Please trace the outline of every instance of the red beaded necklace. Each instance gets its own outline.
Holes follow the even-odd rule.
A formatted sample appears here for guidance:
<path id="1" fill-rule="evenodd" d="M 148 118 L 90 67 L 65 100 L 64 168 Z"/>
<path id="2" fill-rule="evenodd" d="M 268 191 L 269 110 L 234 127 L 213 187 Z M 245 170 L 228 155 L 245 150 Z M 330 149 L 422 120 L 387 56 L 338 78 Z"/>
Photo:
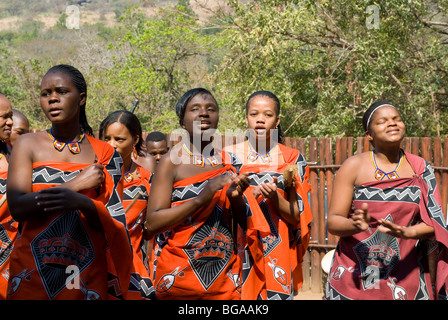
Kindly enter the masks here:
<path id="1" fill-rule="evenodd" d="M 52 133 L 52 129 L 48 129 L 50 130 L 47 130 L 48 134 L 52 140 L 55 148 L 57 151 L 62 152 L 66 145 L 72 154 L 78 154 L 81 152 L 80 141 L 81 143 L 85 136 L 85 133 L 82 129 L 82 134 L 79 140 L 75 141 L 71 141 L 69 142 L 65 141 L 57 140 Z"/>

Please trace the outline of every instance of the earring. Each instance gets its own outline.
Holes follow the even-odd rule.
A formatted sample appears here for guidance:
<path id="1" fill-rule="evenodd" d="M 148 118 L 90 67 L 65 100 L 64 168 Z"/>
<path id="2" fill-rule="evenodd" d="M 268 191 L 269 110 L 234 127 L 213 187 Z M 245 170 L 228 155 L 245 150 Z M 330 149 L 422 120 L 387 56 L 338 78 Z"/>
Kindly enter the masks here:
<path id="1" fill-rule="evenodd" d="M 136 150 L 135 146 L 133 146 L 132 157 L 135 159 L 133 160 L 137 160 L 138 156 L 137 150 Z"/>

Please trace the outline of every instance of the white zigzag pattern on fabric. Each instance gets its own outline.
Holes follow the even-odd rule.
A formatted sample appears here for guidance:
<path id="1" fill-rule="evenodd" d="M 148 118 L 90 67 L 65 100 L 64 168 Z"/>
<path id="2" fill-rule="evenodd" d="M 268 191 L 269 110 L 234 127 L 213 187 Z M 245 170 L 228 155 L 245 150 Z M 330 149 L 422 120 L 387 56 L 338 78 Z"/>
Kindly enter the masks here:
<path id="1" fill-rule="evenodd" d="M 445 219 L 441 208 L 434 197 L 434 193 L 435 189 L 434 187 L 436 183 L 436 179 L 435 177 L 433 168 L 431 167 L 429 163 L 426 163 L 426 168 L 429 172 L 430 173 L 425 176 L 424 174 L 423 177 L 425 181 L 428 186 L 428 197 L 430 201 L 428 201 L 428 209 L 431 215 L 435 219 L 445 227 L 446 225 Z"/>
<path id="2" fill-rule="evenodd" d="M 65 182 L 69 181 L 76 177 L 80 172 L 79 170 L 69 173 L 68 173 L 58 170 L 58 172 L 51 174 L 49 173 L 47 168 L 43 168 L 38 171 L 34 172 L 33 171 L 32 180 L 33 181 L 35 181 L 36 177 L 41 176 L 42 176 L 45 181 L 47 182 L 51 182 L 59 178 L 60 178 Z M 54 169 L 52 170 L 56 170 L 58 169 Z"/>
<path id="3" fill-rule="evenodd" d="M 395 189 L 392 189 L 388 192 L 384 192 L 384 190 L 375 188 L 368 188 L 371 190 L 373 189 L 373 191 L 369 191 L 370 190 L 366 189 L 357 190 L 356 193 L 361 193 L 365 195 L 367 199 L 370 199 L 377 195 L 379 196 L 384 200 L 395 198 L 398 200 L 402 200 L 406 197 L 410 197 L 412 201 L 418 200 L 420 196 L 420 189 L 416 190 L 417 191 L 413 193 L 409 188 L 407 188 L 401 192 Z M 359 197 L 357 194 L 356 196 L 357 200 Z"/>
<path id="4" fill-rule="evenodd" d="M 307 163 L 301 153 L 296 161 L 296 165 L 297 164 L 299 171 L 298 169 L 299 176 L 302 182 L 303 182 L 303 177 L 304 177 L 307 165 Z"/>
<path id="5" fill-rule="evenodd" d="M 123 161 L 121 157 L 115 150 L 112 161 L 113 160 L 115 164 L 115 169 L 109 168 L 109 166 L 108 166 L 107 170 L 111 176 L 120 176 L 120 178 L 122 174 L 121 170 L 123 162 Z"/>
<path id="6" fill-rule="evenodd" d="M 6 182 L 5 184 L 1 183 L 0 184 L 0 194 L 2 195 L 6 193 Z M 3 181 L 5 181 L 4 179 Z"/>
<path id="7" fill-rule="evenodd" d="M 107 210 L 108 210 L 112 217 L 118 217 L 122 216 L 121 219 L 116 219 L 121 221 L 125 225 L 125 211 L 122 204 L 120 196 L 116 188 L 118 183 L 122 176 L 122 167 L 123 161 L 119 153 L 115 150 L 113 154 L 112 158 L 109 162 L 105 167 L 114 182 L 114 189 L 112 194 L 109 200 L 106 205 Z M 112 165 L 112 161 L 113 163 L 115 166 Z"/>
<path id="8" fill-rule="evenodd" d="M 107 208 L 112 217 L 115 217 L 123 215 L 124 217 L 125 213 L 125 210 L 124 210 L 121 202 L 116 202 L 118 203 L 108 206 Z"/>
<path id="9" fill-rule="evenodd" d="M 255 185 L 260 185 L 261 183 L 272 182 L 273 180 L 272 176 L 277 176 L 278 182 L 283 182 L 284 180 L 283 175 L 278 173 L 279 172 L 263 172 L 263 176 L 260 176 L 259 178 L 258 174 L 255 174 L 249 175 L 249 179 L 254 181 L 257 184 Z"/>
<path id="10" fill-rule="evenodd" d="M 175 188 L 172 193 L 172 199 L 176 199 L 176 198 L 180 199 L 184 199 L 185 194 L 190 191 L 196 194 L 197 196 L 203 190 L 205 186 L 208 182 L 208 180 L 207 180 L 203 182 L 198 186 L 190 185 L 189 185 L 182 189 L 182 191 L 181 192 L 180 188 Z"/>
<path id="11" fill-rule="evenodd" d="M 124 194 L 129 197 L 133 199 L 138 193 L 141 193 L 143 197 L 148 197 L 148 195 L 146 189 L 147 188 L 143 189 L 139 186 L 132 190 L 126 189 L 123 190 Z"/>

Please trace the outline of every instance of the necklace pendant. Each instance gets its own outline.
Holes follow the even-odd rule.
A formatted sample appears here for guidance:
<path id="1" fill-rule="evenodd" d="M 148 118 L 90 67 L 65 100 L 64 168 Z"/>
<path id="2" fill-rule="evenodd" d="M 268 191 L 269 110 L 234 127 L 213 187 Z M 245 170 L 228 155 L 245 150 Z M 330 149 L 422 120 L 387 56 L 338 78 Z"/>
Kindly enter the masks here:
<path id="1" fill-rule="evenodd" d="M 82 135 L 78 141 L 66 142 L 62 142 L 58 140 L 54 137 L 52 133 L 52 129 L 48 130 L 47 131 L 49 136 L 53 142 L 53 144 L 56 150 L 57 150 L 61 153 L 67 144 L 68 145 L 68 149 L 74 154 L 79 154 L 81 151 L 80 145 L 79 143 L 84 139 L 85 135 L 84 131 L 82 131 Z"/>
<path id="2" fill-rule="evenodd" d="M 59 140 L 54 140 L 53 144 L 54 144 L 55 149 L 59 151 L 60 153 L 65 148 L 66 144 L 66 143 L 58 141 Z"/>
<path id="3" fill-rule="evenodd" d="M 256 159 L 257 159 L 259 155 L 251 151 L 250 151 L 247 157 L 248 160 L 251 161 L 256 161 Z"/>
<path id="4" fill-rule="evenodd" d="M 199 156 L 193 155 L 193 163 L 195 166 L 204 167 L 205 164 L 204 159 L 202 156 Z"/>
<path id="5" fill-rule="evenodd" d="M 212 167 L 215 167 L 219 165 L 219 161 L 217 160 L 215 156 L 209 156 L 211 157 L 207 157 L 207 161 L 209 162 Z"/>
<path id="6" fill-rule="evenodd" d="M 386 176 L 389 180 L 391 179 L 395 179 L 399 178 L 399 176 L 397 172 L 400 167 L 401 167 L 403 156 L 402 152 L 400 150 L 400 158 L 398 164 L 394 170 L 388 173 L 384 172 L 383 170 L 379 169 L 376 163 L 374 155 L 374 150 L 372 150 L 370 154 L 371 154 L 372 163 L 376 169 L 374 175 L 376 180 L 380 181 L 384 179 Z"/>
<path id="7" fill-rule="evenodd" d="M 392 172 L 387 175 L 389 179 L 394 179 L 398 178 L 398 175 L 394 172 Z"/>
<path id="8" fill-rule="evenodd" d="M 82 151 L 81 150 L 80 146 L 78 142 L 71 142 L 73 143 L 68 143 L 68 147 L 70 151 L 74 154 L 78 154 Z"/>
<path id="9" fill-rule="evenodd" d="M 375 179 L 379 181 L 381 181 L 384 177 L 385 176 L 384 172 L 380 171 L 382 170 L 376 169 L 375 174 Z"/>
<path id="10" fill-rule="evenodd" d="M 134 181 L 133 180 L 133 176 L 132 174 L 128 172 L 128 173 L 124 175 L 124 180 L 129 183 L 130 182 Z"/>
<path id="11" fill-rule="evenodd" d="M 272 159 L 269 153 L 268 153 L 264 155 L 261 155 L 261 160 L 262 158 L 263 163 L 270 162 L 272 161 Z"/>

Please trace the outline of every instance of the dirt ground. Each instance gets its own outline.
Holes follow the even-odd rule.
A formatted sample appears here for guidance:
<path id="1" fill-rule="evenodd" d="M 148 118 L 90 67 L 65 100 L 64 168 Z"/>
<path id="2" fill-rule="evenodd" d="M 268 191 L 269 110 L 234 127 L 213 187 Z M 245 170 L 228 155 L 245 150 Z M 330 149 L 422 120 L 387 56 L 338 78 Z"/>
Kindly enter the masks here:
<path id="1" fill-rule="evenodd" d="M 294 300 L 322 300 L 323 294 L 324 293 L 312 293 L 311 291 L 307 291 L 303 292 L 304 291 L 299 291 L 299 293 L 294 296 Z"/>

